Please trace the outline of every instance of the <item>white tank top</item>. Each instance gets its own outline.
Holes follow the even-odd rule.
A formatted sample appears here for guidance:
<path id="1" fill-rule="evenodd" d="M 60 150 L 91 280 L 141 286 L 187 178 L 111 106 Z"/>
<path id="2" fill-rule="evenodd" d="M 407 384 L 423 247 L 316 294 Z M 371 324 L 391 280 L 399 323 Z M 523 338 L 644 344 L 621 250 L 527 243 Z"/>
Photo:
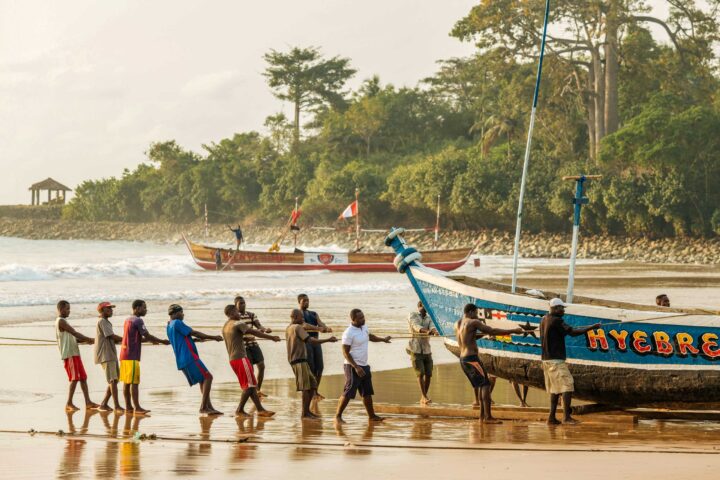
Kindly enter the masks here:
<path id="1" fill-rule="evenodd" d="M 71 334 L 65 331 L 61 331 L 59 326 L 60 322 L 63 318 L 58 316 L 55 323 L 56 337 L 62 361 L 70 357 L 80 355 L 78 344 L 76 338 Z"/>

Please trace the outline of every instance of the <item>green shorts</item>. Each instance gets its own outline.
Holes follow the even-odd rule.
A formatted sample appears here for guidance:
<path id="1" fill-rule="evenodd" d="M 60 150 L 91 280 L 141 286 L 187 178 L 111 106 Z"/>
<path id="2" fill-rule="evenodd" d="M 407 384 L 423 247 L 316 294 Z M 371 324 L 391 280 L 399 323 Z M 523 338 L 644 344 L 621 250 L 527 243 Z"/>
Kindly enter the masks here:
<path id="1" fill-rule="evenodd" d="M 315 377 L 311 371 L 309 365 L 306 361 L 304 361 L 290 365 L 295 375 L 296 381 L 296 391 L 303 391 L 317 389 L 318 385 Z"/>
<path id="2" fill-rule="evenodd" d="M 426 354 L 412 353 L 410 354 L 412 366 L 417 376 L 432 376 L 433 367 L 433 363 L 432 354 Z"/>

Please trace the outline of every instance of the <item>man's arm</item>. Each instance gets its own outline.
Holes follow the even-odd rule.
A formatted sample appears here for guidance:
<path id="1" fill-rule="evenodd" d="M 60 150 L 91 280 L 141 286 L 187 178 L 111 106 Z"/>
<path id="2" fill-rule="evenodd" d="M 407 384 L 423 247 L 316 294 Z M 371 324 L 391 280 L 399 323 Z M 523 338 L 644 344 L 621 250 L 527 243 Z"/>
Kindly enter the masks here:
<path id="1" fill-rule="evenodd" d="M 164 340 L 156 337 L 151 334 L 146 330 L 145 331 L 142 336 L 142 343 L 150 343 L 157 344 L 170 345 L 170 344 L 169 340 Z"/>
<path id="2" fill-rule="evenodd" d="M 325 324 L 321 319 L 319 315 L 316 314 L 316 318 L 318 325 L 321 329 L 320 331 L 323 333 L 328 333 L 332 332 L 332 329 Z"/>
<path id="3" fill-rule="evenodd" d="M 358 376 L 363 377 L 365 376 L 365 371 L 359 366 L 356 363 L 350 354 L 351 345 L 342 344 L 343 354 L 348 363 L 350 364 L 358 375 Z"/>
<path id="4" fill-rule="evenodd" d="M 307 343 L 314 344 L 333 343 L 338 341 L 337 337 L 332 336 L 331 337 L 323 339 L 321 339 L 313 337 L 308 337 L 306 340 Z"/>
<path id="5" fill-rule="evenodd" d="M 410 316 L 408 320 L 413 333 L 417 333 L 431 335 L 437 335 L 437 331 L 434 327 L 426 328 L 422 326 L 422 317 L 417 313 Z"/>
<path id="6" fill-rule="evenodd" d="M 251 320 L 252 326 L 256 329 L 268 334 L 272 332 L 271 328 L 266 328 L 262 326 L 259 320 L 255 314 L 252 314 L 252 318 Z"/>
<path id="7" fill-rule="evenodd" d="M 588 326 L 573 328 L 564 322 L 563 323 L 563 327 L 567 333 L 571 336 L 579 336 L 584 334 L 590 331 L 601 327 L 601 323 L 598 323 Z"/>
<path id="8" fill-rule="evenodd" d="M 391 340 L 391 336 L 381 337 L 379 337 L 371 333 L 369 335 L 369 340 L 372 342 L 378 342 L 391 343 L 390 340 Z"/>
<path id="9" fill-rule="evenodd" d="M 245 331 L 245 333 L 253 335 L 259 338 L 263 338 L 269 340 L 273 340 L 271 341 L 278 342 L 282 340 L 279 336 L 271 335 L 270 335 L 260 330 L 250 328 Z"/>
<path id="10" fill-rule="evenodd" d="M 223 337 L 221 335 L 211 336 L 213 335 L 208 335 L 202 332 L 194 330 L 191 330 L 190 335 L 198 339 L 203 340 L 213 340 L 218 341 L 218 342 L 223 340 Z"/>
<path id="11" fill-rule="evenodd" d="M 59 323 L 59 327 L 61 331 L 67 332 L 74 336 L 79 342 L 90 344 L 94 344 L 94 339 L 86 336 L 77 331 L 67 323 L 66 319 L 61 319 Z"/>
<path id="12" fill-rule="evenodd" d="M 492 336 L 502 336 L 514 334 L 519 334 L 523 333 L 523 329 L 519 327 L 515 329 L 501 329 L 493 328 L 481 322 L 477 322 L 477 329 L 484 334 Z"/>
<path id="13" fill-rule="evenodd" d="M 107 338 L 110 338 L 115 344 L 119 344 L 122 343 L 122 337 L 114 334 Z"/>

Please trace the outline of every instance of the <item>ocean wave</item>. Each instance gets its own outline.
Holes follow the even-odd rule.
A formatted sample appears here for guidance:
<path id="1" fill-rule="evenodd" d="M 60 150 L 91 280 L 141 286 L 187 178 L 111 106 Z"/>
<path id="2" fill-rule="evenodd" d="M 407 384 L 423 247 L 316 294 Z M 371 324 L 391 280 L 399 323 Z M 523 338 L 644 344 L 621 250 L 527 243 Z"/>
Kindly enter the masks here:
<path id="1" fill-rule="evenodd" d="M 39 265 L 12 263 L 0 265 L 0 282 L 23 281 L 38 281 L 64 279 L 122 277 L 167 277 L 188 274 L 201 271 L 188 255 L 169 255 L 165 256 L 148 256 L 107 262 L 85 263 L 58 263 L 46 265 Z"/>
<path id="2" fill-rule="evenodd" d="M 338 285 L 336 284 L 295 287 L 274 287 L 199 289 L 191 289 L 179 291 L 143 292 L 139 291 L 112 295 L 98 291 L 65 294 L 63 298 L 71 303 L 96 303 L 100 301 L 127 302 L 140 298 L 150 302 L 159 301 L 199 301 L 231 299 L 240 292 L 247 298 L 260 297 L 269 298 L 295 297 L 301 291 L 312 296 L 355 294 L 378 292 L 398 292 L 410 290 L 410 285 L 404 282 L 375 282 Z M 14 294 L 10 296 L 0 295 L 0 307 L 38 306 L 53 305 L 59 300 L 55 297 L 40 296 L 33 294 Z"/>

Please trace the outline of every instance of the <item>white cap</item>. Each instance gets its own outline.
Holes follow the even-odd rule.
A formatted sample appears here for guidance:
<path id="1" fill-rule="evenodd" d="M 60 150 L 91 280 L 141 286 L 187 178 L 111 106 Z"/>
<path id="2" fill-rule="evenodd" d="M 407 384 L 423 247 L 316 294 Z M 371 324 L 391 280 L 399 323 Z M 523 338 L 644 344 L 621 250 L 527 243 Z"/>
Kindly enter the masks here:
<path id="1" fill-rule="evenodd" d="M 564 307 L 567 305 L 559 298 L 554 298 L 550 300 L 549 304 L 551 308 L 560 306 Z"/>

